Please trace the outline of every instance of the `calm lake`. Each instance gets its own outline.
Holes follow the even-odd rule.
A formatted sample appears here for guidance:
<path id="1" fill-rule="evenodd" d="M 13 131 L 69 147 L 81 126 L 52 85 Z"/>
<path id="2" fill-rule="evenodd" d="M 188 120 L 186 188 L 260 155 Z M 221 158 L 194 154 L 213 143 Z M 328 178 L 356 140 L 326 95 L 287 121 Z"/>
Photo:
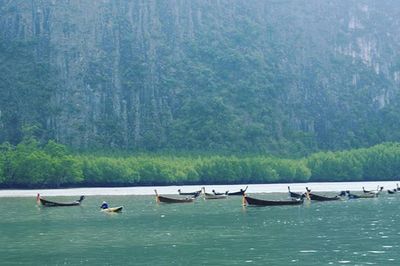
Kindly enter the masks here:
<path id="1" fill-rule="evenodd" d="M 38 208 L 34 197 L 16 198 L 0 198 L 0 265 L 7 265 L 344 265 L 400 265 L 400 210 L 400 193 L 391 197 L 386 191 L 379 198 L 371 199 L 346 200 L 335 202 L 307 202 L 302 206 L 264 207 L 241 207 L 241 197 L 233 197 L 223 200 L 206 201 L 200 198 L 194 203 L 186 204 L 156 204 L 154 196 L 88 196 L 80 207 Z M 99 206 L 104 199 L 112 206 L 124 205 L 124 212 L 120 214 L 107 214 L 99 211 Z M 254 194 L 257 198 L 279 199 L 287 199 L 287 193 Z M 68 201 L 76 199 L 75 197 L 52 197 L 48 199 Z"/>

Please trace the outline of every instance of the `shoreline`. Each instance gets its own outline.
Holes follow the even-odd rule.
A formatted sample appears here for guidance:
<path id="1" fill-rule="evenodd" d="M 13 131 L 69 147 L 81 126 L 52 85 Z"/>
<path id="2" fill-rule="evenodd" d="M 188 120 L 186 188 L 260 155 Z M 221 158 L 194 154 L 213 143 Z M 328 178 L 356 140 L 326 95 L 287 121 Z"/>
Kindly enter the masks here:
<path id="1" fill-rule="evenodd" d="M 154 189 L 157 189 L 158 193 L 163 194 L 177 194 L 177 190 L 180 189 L 184 192 L 189 192 L 198 190 L 205 186 L 206 191 L 210 192 L 214 189 L 219 192 L 224 192 L 228 190 L 231 192 L 238 191 L 248 186 L 247 194 L 258 193 L 286 193 L 289 185 L 293 192 L 300 191 L 305 191 L 305 187 L 309 187 L 312 191 L 319 192 L 329 192 L 346 190 L 355 191 L 361 191 L 363 186 L 368 190 L 374 190 L 379 186 L 383 186 L 384 190 L 396 188 L 397 181 L 358 181 L 356 182 L 321 182 L 299 183 L 258 184 L 212 185 L 162 186 L 130 187 L 91 187 L 76 188 L 54 189 L 6 189 L 0 190 L 0 198 L 11 197 L 36 197 L 37 193 L 46 196 L 78 196 L 83 195 L 87 196 L 106 195 L 124 196 L 129 195 L 154 195 Z"/>

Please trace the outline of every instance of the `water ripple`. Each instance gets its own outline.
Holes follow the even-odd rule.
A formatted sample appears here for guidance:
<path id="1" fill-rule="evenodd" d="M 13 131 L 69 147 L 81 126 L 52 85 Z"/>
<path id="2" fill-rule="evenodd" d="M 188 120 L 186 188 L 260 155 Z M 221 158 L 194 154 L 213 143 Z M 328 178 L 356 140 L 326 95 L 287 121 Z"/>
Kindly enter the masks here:
<path id="1" fill-rule="evenodd" d="M 368 251 L 369 253 L 378 254 L 383 254 L 387 252 L 385 251 Z"/>

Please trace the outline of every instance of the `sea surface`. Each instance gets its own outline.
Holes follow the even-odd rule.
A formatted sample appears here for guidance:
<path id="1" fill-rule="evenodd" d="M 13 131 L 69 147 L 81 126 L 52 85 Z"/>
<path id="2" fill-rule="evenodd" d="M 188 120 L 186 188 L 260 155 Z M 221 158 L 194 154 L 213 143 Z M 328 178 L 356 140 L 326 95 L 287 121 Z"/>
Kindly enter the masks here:
<path id="1" fill-rule="evenodd" d="M 199 198 L 196 202 L 187 204 L 157 204 L 153 195 L 88 196 L 79 207 L 37 207 L 35 197 L 0 197 L 0 265 L 400 265 L 400 192 L 392 196 L 385 191 L 380 197 L 372 199 L 363 199 L 328 202 L 306 202 L 301 206 L 253 207 L 242 207 L 242 197 L 232 197 L 222 200 L 206 200 Z M 100 212 L 99 207 L 104 199 L 112 206 L 124 205 L 124 211 L 118 215 Z M 287 193 L 259 193 L 252 196 L 265 199 L 287 199 Z M 47 198 L 59 201 L 74 201 L 77 196 L 56 196 Z M 318 194 L 333 195 L 333 193 L 321 192 Z"/>

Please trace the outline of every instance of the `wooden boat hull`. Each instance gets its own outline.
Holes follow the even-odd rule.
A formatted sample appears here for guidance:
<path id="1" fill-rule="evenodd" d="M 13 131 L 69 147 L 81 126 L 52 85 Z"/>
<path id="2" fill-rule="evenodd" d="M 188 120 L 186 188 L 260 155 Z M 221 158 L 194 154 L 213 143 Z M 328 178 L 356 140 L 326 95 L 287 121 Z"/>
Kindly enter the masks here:
<path id="1" fill-rule="evenodd" d="M 204 195 L 204 199 L 211 200 L 222 199 L 226 199 L 227 197 L 227 195 L 226 194 L 220 195 L 211 194 L 209 193 L 205 193 Z"/>
<path id="2" fill-rule="evenodd" d="M 249 205 L 258 206 L 280 206 L 295 205 L 299 205 L 303 204 L 303 199 L 299 200 L 282 201 L 278 201 L 264 200 L 253 198 L 248 196 L 244 196 L 244 198 L 245 202 Z"/>
<path id="3" fill-rule="evenodd" d="M 238 192 L 233 192 L 229 193 L 228 191 L 227 195 L 230 196 L 243 196 L 245 193 L 248 187 L 247 185 L 246 188 L 244 190 L 236 191 Z"/>
<path id="4" fill-rule="evenodd" d="M 236 192 L 229 193 L 226 195 L 233 196 L 243 196 L 245 193 L 245 191 L 241 192 L 242 191 L 240 191 Z"/>
<path id="5" fill-rule="evenodd" d="M 221 195 L 216 195 L 215 191 L 212 191 L 215 193 L 208 193 L 206 192 L 204 186 L 202 189 L 203 193 L 203 195 L 204 199 L 209 200 L 222 199 L 226 199 L 227 197 L 227 193 L 225 193 Z"/>
<path id="6" fill-rule="evenodd" d="M 300 198 L 303 196 L 301 194 L 293 192 L 289 192 L 289 196 L 292 198 Z"/>
<path id="7" fill-rule="evenodd" d="M 370 194 L 377 195 L 384 189 L 384 187 L 380 187 L 378 186 L 376 190 L 365 190 L 364 186 L 363 189 L 362 187 L 364 193 L 366 194 Z"/>
<path id="8" fill-rule="evenodd" d="M 171 198 L 159 195 L 158 197 L 157 195 L 157 201 L 163 203 L 189 203 L 194 202 L 195 198 L 184 198 L 186 199 Z"/>
<path id="9" fill-rule="evenodd" d="M 80 206 L 81 202 L 78 201 L 66 203 L 55 202 L 51 201 L 41 198 L 40 199 L 39 198 L 40 202 L 43 205 L 41 206 L 50 207 L 57 207 L 74 206 Z"/>
<path id="10" fill-rule="evenodd" d="M 103 212 L 110 212 L 114 213 L 121 212 L 123 208 L 123 206 L 118 206 L 120 207 L 113 207 L 105 209 L 102 209 Z"/>
<path id="11" fill-rule="evenodd" d="M 223 193 L 219 192 L 214 192 L 214 195 L 219 196 L 224 195 L 228 195 L 228 192 Z"/>
<path id="12" fill-rule="evenodd" d="M 309 200 L 320 201 L 334 201 L 342 199 L 338 196 L 332 197 L 327 197 L 314 194 L 310 193 L 309 192 L 308 197 L 311 199 Z"/>
<path id="13" fill-rule="evenodd" d="M 352 194 L 348 194 L 349 199 L 367 198 L 376 198 L 377 196 L 377 194 L 364 194 L 360 195 Z"/>
<path id="14" fill-rule="evenodd" d="M 201 190 L 193 192 L 182 192 L 178 191 L 179 195 L 194 196 L 199 195 L 201 194 Z"/>
<path id="15" fill-rule="evenodd" d="M 304 195 L 302 194 L 298 194 L 300 193 L 293 192 L 290 190 L 290 186 L 288 186 L 288 188 L 289 196 L 292 198 L 299 199 Z"/>

